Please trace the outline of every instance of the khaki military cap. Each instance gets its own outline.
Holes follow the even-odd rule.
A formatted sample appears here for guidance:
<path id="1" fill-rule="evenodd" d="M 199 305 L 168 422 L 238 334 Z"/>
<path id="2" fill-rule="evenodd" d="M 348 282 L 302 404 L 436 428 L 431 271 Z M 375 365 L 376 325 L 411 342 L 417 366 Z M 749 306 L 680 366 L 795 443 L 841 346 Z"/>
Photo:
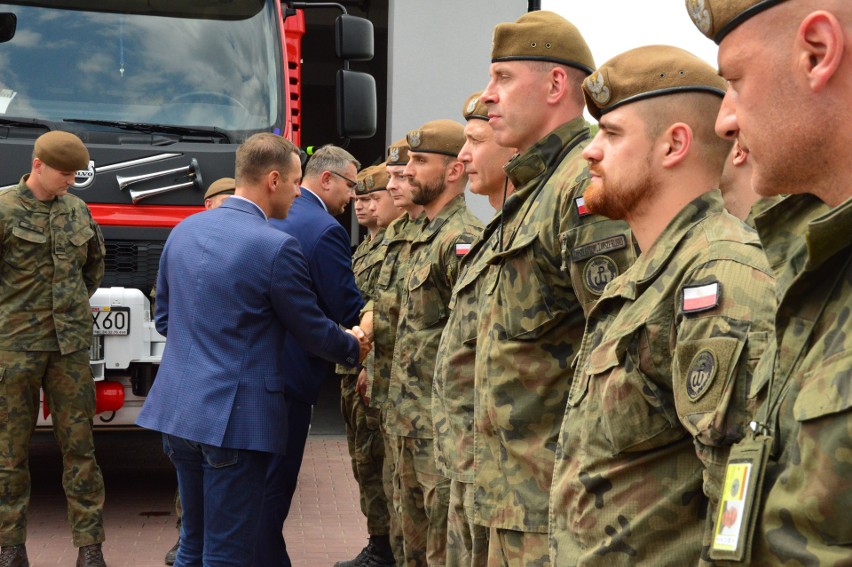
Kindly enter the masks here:
<path id="1" fill-rule="evenodd" d="M 408 152 L 409 148 L 408 141 L 404 138 L 397 141 L 390 145 L 387 150 L 387 158 L 386 165 L 391 166 L 406 165 L 409 160 Z"/>
<path id="2" fill-rule="evenodd" d="M 715 94 L 721 97 L 725 95 L 726 83 L 709 64 L 687 51 L 675 47 L 658 45 L 637 48 L 618 55 L 605 63 L 584 81 L 583 90 L 589 112 L 596 119 L 622 105 L 658 96 L 671 95 L 687 92 L 705 92 Z"/>
<path id="3" fill-rule="evenodd" d="M 686 0 L 686 6 L 690 16 L 701 32 L 716 43 L 719 44 L 725 36 L 738 26 L 755 15 L 786 0 Z"/>
<path id="4" fill-rule="evenodd" d="M 411 152 L 441 154 L 456 157 L 465 143 L 464 128 L 461 124 L 452 120 L 443 119 L 427 122 L 418 129 L 407 132 L 406 138 Z"/>
<path id="5" fill-rule="evenodd" d="M 386 189 L 388 184 L 389 178 L 386 167 L 388 163 L 384 162 L 383 163 L 365 168 L 359 174 L 358 184 L 356 190 L 356 194 L 363 195 Z"/>
<path id="6" fill-rule="evenodd" d="M 493 33 L 492 62 L 520 60 L 546 61 L 570 66 L 590 74 L 596 67 L 589 47 L 577 28 L 564 18 L 550 11 L 535 11 L 524 14 L 515 23 L 501 23 L 496 26 Z"/>
<path id="7" fill-rule="evenodd" d="M 472 119 L 488 120 L 488 112 L 486 106 L 480 99 L 482 92 L 480 91 L 469 96 L 465 102 L 462 110 L 464 118 L 468 121 Z"/>
<path id="8" fill-rule="evenodd" d="M 207 190 L 204 196 L 205 200 L 222 193 L 234 194 L 235 190 L 235 179 L 229 177 L 225 177 L 217 180 L 212 183 Z"/>
<path id="9" fill-rule="evenodd" d="M 34 147 L 34 155 L 50 167 L 59 171 L 66 172 L 76 171 L 88 168 L 90 157 L 87 149 L 81 140 L 76 135 L 62 131 L 51 131 L 40 136 L 36 141 Z"/>

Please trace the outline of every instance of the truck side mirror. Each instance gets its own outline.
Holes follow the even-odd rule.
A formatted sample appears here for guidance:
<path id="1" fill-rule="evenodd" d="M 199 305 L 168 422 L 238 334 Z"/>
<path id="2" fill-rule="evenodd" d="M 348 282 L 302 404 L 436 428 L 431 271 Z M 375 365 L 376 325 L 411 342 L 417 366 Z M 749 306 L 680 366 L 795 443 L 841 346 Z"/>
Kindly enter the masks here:
<path id="1" fill-rule="evenodd" d="M 335 42 L 336 56 L 341 59 L 349 61 L 370 61 L 374 55 L 374 30 L 372 22 L 364 18 L 343 14 L 335 20 Z"/>
<path id="2" fill-rule="evenodd" d="M 345 138 L 370 138 L 376 133 L 377 123 L 377 100 L 375 79 L 370 74 L 348 70 L 338 70 L 336 78 L 337 123 L 338 136 Z"/>
<path id="3" fill-rule="evenodd" d="M 8 42 L 14 37 L 16 29 L 17 19 L 16 15 L 13 13 L 0 13 L 0 43 Z"/>

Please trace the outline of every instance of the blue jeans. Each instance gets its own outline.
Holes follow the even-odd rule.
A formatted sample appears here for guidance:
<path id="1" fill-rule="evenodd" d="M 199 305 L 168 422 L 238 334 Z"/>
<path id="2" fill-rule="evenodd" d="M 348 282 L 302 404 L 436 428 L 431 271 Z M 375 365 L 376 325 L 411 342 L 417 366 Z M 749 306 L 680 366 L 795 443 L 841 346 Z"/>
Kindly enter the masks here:
<path id="1" fill-rule="evenodd" d="M 270 459 L 266 479 L 267 483 L 263 499 L 254 556 L 253 567 L 292 567 L 282 532 L 297 485 L 297 479 L 301 466 L 312 415 L 312 405 L 290 398 L 287 402 L 288 416 L 288 437 L 285 455 L 276 454 Z"/>
<path id="2" fill-rule="evenodd" d="M 180 536 L 180 546 L 175 563 L 175 567 L 244 567 L 251 564 L 258 519 L 264 490 L 266 474 L 271 453 L 215 447 L 170 435 L 163 434 L 164 451 L 176 468 L 183 512 Z"/>

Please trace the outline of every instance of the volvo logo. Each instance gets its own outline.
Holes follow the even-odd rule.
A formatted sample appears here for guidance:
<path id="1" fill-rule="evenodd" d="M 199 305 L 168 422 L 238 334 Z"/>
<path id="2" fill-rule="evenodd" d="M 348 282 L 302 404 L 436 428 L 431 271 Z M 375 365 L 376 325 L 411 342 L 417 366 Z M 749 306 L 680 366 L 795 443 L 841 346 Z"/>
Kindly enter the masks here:
<path id="1" fill-rule="evenodd" d="M 93 160 L 90 160 L 87 169 L 83 170 L 78 170 L 75 175 L 75 180 L 73 187 L 80 189 L 85 189 L 92 185 L 96 176 L 96 172 Z"/>

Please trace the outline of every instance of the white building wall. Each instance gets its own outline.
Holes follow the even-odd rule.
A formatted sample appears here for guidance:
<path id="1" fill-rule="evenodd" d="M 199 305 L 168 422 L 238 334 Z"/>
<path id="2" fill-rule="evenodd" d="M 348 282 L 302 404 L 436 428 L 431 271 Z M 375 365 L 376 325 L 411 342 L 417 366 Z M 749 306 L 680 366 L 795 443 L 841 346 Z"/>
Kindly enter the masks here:
<path id="1" fill-rule="evenodd" d="M 493 28 L 496 24 L 515 20 L 527 10 L 528 0 L 389 0 L 388 63 L 388 96 L 386 145 L 404 136 L 406 132 L 434 119 L 452 119 L 464 124 L 462 106 L 468 95 L 487 86 Z M 466 191 L 466 198 L 474 213 L 486 223 L 494 213 L 485 198 Z"/>

